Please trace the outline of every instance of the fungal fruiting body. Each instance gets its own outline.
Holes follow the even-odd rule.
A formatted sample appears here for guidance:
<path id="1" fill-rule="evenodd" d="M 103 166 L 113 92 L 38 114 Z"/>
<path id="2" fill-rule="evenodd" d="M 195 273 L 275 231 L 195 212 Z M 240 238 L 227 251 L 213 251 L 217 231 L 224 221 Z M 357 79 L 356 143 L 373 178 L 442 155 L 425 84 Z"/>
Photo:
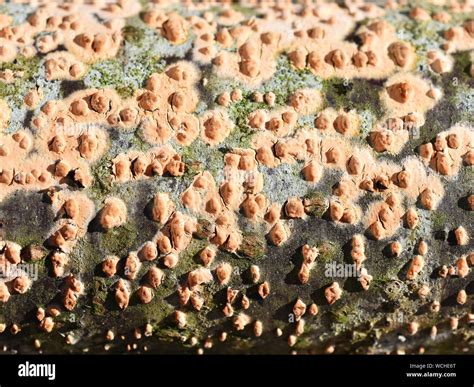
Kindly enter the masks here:
<path id="1" fill-rule="evenodd" d="M 207 1 L 120 0 L 68 1 L 4 1 L 0 13 L 0 335 L 11 333 L 4 350 L 63 351 L 175 351 L 175 343 L 196 353 L 261 351 L 291 353 L 404 353 L 473 352 L 469 346 L 474 258 L 472 236 L 474 141 L 472 122 L 472 78 L 474 74 L 474 36 L 473 5 L 466 1 L 407 2 L 321 1 Z M 48 341 L 64 340 L 67 350 Z M 403 311 L 403 322 L 393 315 Z M 422 339 L 427 330 L 432 340 Z"/>

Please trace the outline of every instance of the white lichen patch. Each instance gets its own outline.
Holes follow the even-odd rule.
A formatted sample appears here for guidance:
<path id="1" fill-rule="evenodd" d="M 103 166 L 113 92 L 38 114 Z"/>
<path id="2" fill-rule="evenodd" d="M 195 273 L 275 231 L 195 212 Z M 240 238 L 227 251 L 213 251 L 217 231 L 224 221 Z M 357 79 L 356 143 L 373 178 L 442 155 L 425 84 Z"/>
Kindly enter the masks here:
<path id="1" fill-rule="evenodd" d="M 50 0 L 20 4 L 0 4 L 0 270 L 5 274 L 0 280 L 0 335 L 9 324 L 9 346 L 34 333 L 44 332 L 32 342 L 36 351 L 51 349 L 47 338 L 81 346 L 92 336 L 106 340 L 104 351 L 114 349 L 120 339 L 127 351 L 156 350 L 150 336 L 160 342 L 176 340 L 200 353 L 230 347 L 244 351 L 282 339 L 294 352 L 383 352 L 403 328 L 408 334 L 395 347 L 396 353 L 413 353 L 421 333 L 429 328 L 432 338 L 457 334 L 456 343 L 464 343 L 472 316 L 472 298 L 468 288 L 473 265 L 471 212 L 474 208 L 471 179 L 474 162 L 472 64 L 474 29 L 470 2 L 417 3 L 389 1 L 383 6 L 374 3 L 285 1 L 200 2 L 119 0 L 63 2 Z M 35 304 L 34 328 L 22 308 Z M 367 346 L 365 327 L 373 327 L 374 345 Z M 403 321 L 398 320 L 386 307 L 403 312 Z M 28 326 L 28 334 L 21 333 L 23 322 Z"/>

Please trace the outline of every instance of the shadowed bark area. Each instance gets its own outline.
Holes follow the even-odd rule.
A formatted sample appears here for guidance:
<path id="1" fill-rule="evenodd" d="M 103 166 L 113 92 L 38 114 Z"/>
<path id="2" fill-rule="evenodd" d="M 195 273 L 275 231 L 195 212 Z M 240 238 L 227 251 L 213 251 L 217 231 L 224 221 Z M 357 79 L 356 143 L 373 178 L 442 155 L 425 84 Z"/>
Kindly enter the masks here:
<path id="1" fill-rule="evenodd" d="M 50 333 L 43 333 L 36 318 L 37 308 L 60 304 L 63 279 L 51 277 L 51 249 L 45 244 L 57 219 L 44 191 L 17 190 L 0 202 L 0 240 L 19 243 L 26 262 L 36 266 L 38 275 L 27 294 L 11 296 L 9 302 L 0 305 L 0 320 L 7 328 L 0 336 L 0 344 L 9 353 L 38 353 L 32 343 L 40 339 L 42 353 L 196 353 L 197 349 L 205 347 L 205 353 L 226 354 L 286 354 L 292 352 L 315 354 L 333 352 L 339 354 L 418 353 L 421 347 L 429 354 L 473 353 L 472 316 L 474 285 L 472 268 L 467 276 L 439 278 L 438 271 L 443 266 L 455 265 L 456 259 L 473 251 L 473 242 L 460 246 L 453 242 L 453 230 L 462 225 L 473 238 L 473 216 L 466 197 L 473 194 L 473 166 L 463 166 L 454 178 L 439 176 L 446 193 L 435 211 L 427 211 L 417 204 L 420 223 L 413 231 L 401 226 L 393 237 L 378 241 L 368 238 L 365 243 L 365 266 L 373 279 L 365 292 L 356 278 L 327 275 L 328 265 L 351 264 L 351 239 L 354 234 L 367 234 L 363 222 L 354 225 L 331 222 L 328 215 L 329 198 L 344 172 L 327 168 L 317 185 L 306 184 L 302 176 L 303 161 L 271 168 L 258 166 L 264 177 L 264 193 L 274 202 L 297 196 L 305 199 L 307 216 L 303 219 L 286 219 L 291 230 L 290 238 L 278 248 L 269 243 L 267 224 L 248 221 L 236 210 L 243 240 L 235 254 L 219 249 L 213 269 L 219 262 L 229 262 L 233 268 L 231 280 L 225 287 L 214 281 L 202 286 L 203 308 L 196 312 L 188 305 L 182 308 L 187 314 L 187 327 L 178 328 L 171 315 L 179 305 L 179 285 L 185 283 L 189 272 L 201 266 L 199 255 L 213 231 L 213 223 L 204 217 L 197 216 L 197 228 L 188 247 L 180 253 L 178 265 L 172 270 L 165 268 L 161 260 L 143 263 L 132 290 L 145 283 L 143 277 L 150 267 L 157 266 L 166 273 L 150 304 L 143 305 L 133 291 L 127 310 L 120 310 L 114 297 L 116 282 L 123 273 L 123 259 L 153 238 L 161 227 L 150 218 L 150 207 L 157 192 L 167 192 L 177 204 L 198 173 L 208 170 L 219 183 L 223 180 L 224 154 L 235 148 L 250 148 L 254 132 L 248 125 L 248 114 L 257 109 L 269 109 L 266 104 L 252 101 L 253 92 L 275 92 L 276 108 L 286 106 L 292 93 L 305 87 L 320 90 L 324 98 L 324 107 L 358 111 L 365 132 L 353 139 L 354 146 L 367 146 L 367 133 L 385 113 L 379 97 L 386 80 L 320 78 L 308 70 L 297 70 L 291 64 L 285 51 L 275 59 L 276 70 L 272 78 L 253 88 L 244 88 L 244 98 L 225 109 L 236 128 L 221 144 L 212 148 L 199 139 L 187 147 L 174 145 L 186 165 L 185 175 L 177 177 L 167 175 L 145 179 L 133 179 L 122 184 L 111 183 L 112 160 L 120 153 L 131 151 L 149 151 L 152 146 L 143 139 L 140 129 L 108 129 L 109 141 L 107 153 L 91 165 L 92 185 L 85 189 L 69 184 L 59 188 L 83 191 L 93 201 L 97 212 L 69 255 L 68 270 L 83 282 L 85 289 L 73 311 L 62 310 L 54 319 L 56 328 Z M 59 99 L 85 88 L 115 88 L 123 98 L 132 97 L 135 90 L 144 86 L 149 76 L 182 59 L 193 61 L 192 37 L 182 46 L 172 46 L 136 16 L 126 20 L 125 41 L 117 57 L 92 64 L 81 81 L 46 82 L 35 60 L 25 85 L 0 85 L 0 95 L 13 103 L 21 102 L 25 90 L 40 82 L 50 99 Z M 431 72 L 421 53 L 414 71 L 441 89 L 444 95 L 439 103 L 426 113 L 424 125 L 413 135 L 398 154 L 376 154 L 376 160 L 400 163 L 404 158 L 418 155 L 417 148 L 456 124 L 472 125 L 474 121 L 474 81 L 470 73 L 471 59 L 468 52 L 453 54 L 454 69 L 442 75 Z M 407 7 L 384 15 L 424 56 L 431 46 L 439 47 L 442 31 L 433 32 L 429 22 L 417 22 L 407 18 Z M 236 79 L 219 79 L 210 64 L 202 64 L 197 115 L 217 106 L 216 99 L 222 92 L 245 86 Z M 99 226 L 98 215 L 105 199 L 112 196 L 122 199 L 127 205 L 128 214 L 126 223 L 107 232 Z M 263 335 L 255 337 L 252 322 L 239 332 L 222 312 L 226 303 L 228 286 L 240 292 L 233 317 L 242 312 L 263 323 Z M 293 347 L 288 346 L 288 337 L 295 334 L 296 323 L 292 308 L 298 299 L 318 306 L 317 316 L 304 315 L 305 328 Z M 429 244 L 422 275 L 418 281 L 406 281 L 406 272 L 420 240 Z M 298 275 L 303 259 L 301 247 L 306 244 L 318 247 L 319 251 L 307 283 L 301 285 Z M 250 266 L 254 264 L 260 268 L 262 279 L 270 284 L 270 294 L 264 301 L 258 294 L 258 285 L 251 282 Z M 34 113 L 15 108 L 8 131 L 13 132 L 30 123 Z M 106 278 L 102 271 L 102 262 L 109 254 L 121 258 L 117 276 Z M 332 305 L 328 305 L 324 292 L 335 280 L 339 283 L 344 295 Z M 356 203 L 364 213 L 383 196 L 378 193 L 366 193 Z M 404 250 L 398 258 L 390 256 L 387 246 L 393 239 L 401 242 Z M 315 113 L 299 117 L 297 128 L 314 127 Z M 462 306 L 455 299 L 462 288 L 467 292 L 467 302 Z M 422 284 L 430 287 L 429 295 L 423 299 L 416 295 Z M 244 311 L 239 305 L 243 293 L 250 299 L 250 308 Z M 367 22 L 362 19 L 347 39 L 357 42 L 356 30 Z M 415 320 L 419 325 L 418 332 L 411 336 L 407 327 Z M 254 16 L 254 9 L 236 6 L 246 16 Z M 440 312 L 429 310 L 434 300 L 440 303 Z M 451 317 L 459 318 L 458 329 L 451 329 Z M 107 330 L 115 332 L 115 340 L 106 340 Z M 15 334 L 10 329 L 13 324 L 19 324 L 21 331 Z M 227 341 L 221 342 L 218 338 L 223 331 L 228 333 Z M 150 324 L 154 332 L 145 336 L 145 325 Z M 437 327 L 437 339 L 430 338 L 433 325 Z M 2 70 L 17 66 L 2 64 Z M 65 343 L 69 334 L 74 344 Z"/>

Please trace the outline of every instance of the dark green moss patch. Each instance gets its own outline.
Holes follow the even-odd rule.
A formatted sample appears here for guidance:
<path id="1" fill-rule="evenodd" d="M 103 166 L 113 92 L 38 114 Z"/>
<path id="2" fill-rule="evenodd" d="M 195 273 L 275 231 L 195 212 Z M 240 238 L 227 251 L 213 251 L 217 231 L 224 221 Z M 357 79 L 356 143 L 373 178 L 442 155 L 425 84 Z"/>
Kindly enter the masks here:
<path id="1" fill-rule="evenodd" d="M 267 245 L 266 239 L 262 233 L 253 233 L 244 233 L 242 237 L 242 242 L 238 250 L 238 254 L 242 255 L 249 258 L 256 259 L 263 257 L 266 253 Z"/>
<path id="2" fill-rule="evenodd" d="M 54 214 L 50 205 L 42 200 L 42 194 L 29 191 L 16 191 L 7 197 L 2 203 L 0 207 L 0 236 L 7 240 L 13 241 L 24 247 L 31 244 L 42 245 L 45 240 L 48 236 L 48 233 L 54 221 Z"/>
<path id="3" fill-rule="evenodd" d="M 137 26 L 131 25 L 126 25 L 122 30 L 125 41 L 134 45 L 139 46 L 140 46 L 143 41 L 145 37 L 145 30 L 142 28 Z"/>
<path id="4" fill-rule="evenodd" d="M 383 114 L 383 109 L 380 102 L 379 94 L 382 88 L 382 82 L 374 80 L 357 79 L 347 80 L 339 78 L 330 78 L 323 80 L 323 90 L 326 100 L 326 105 L 335 109 L 343 109 L 347 111 L 355 109 L 359 111 L 366 110 L 372 112 L 377 119 L 381 118 Z"/>
<path id="5" fill-rule="evenodd" d="M 100 202 L 109 194 L 112 188 L 111 173 L 112 157 L 108 155 L 104 157 L 91 167 L 91 172 L 93 179 L 92 185 L 87 189 L 93 198 Z"/>
<path id="6" fill-rule="evenodd" d="M 357 305 L 352 303 L 347 303 L 347 304 L 336 306 L 338 305 L 334 305 L 331 309 L 330 314 L 332 320 L 335 324 L 342 325 L 344 330 L 347 329 L 357 321 L 355 320 L 359 317 L 359 313 L 357 310 Z"/>
<path id="7" fill-rule="evenodd" d="M 224 155 L 225 149 L 217 147 L 211 148 L 206 145 L 203 141 L 198 139 L 194 143 L 187 147 L 182 148 L 181 154 L 183 162 L 186 164 L 186 168 L 185 177 L 192 178 L 195 174 L 200 172 L 205 169 L 211 173 L 214 178 L 218 177 L 222 171 L 224 166 Z"/>
<path id="8" fill-rule="evenodd" d="M 338 260 L 338 258 L 342 257 L 342 250 L 339 244 L 334 242 L 324 241 L 316 245 L 318 248 L 320 254 L 316 261 L 323 262 L 332 262 Z"/>
<path id="9" fill-rule="evenodd" d="M 100 245 L 102 251 L 107 254 L 112 254 L 120 256 L 126 255 L 130 249 L 134 247 L 138 239 L 138 233 L 136 229 L 129 223 L 125 223 L 124 225 L 114 228 L 110 230 L 103 234 Z"/>
<path id="10" fill-rule="evenodd" d="M 200 239 L 206 239 L 210 237 L 213 233 L 214 231 L 214 227 L 212 222 L 207 219 L 203 218 L 198 218 L 197 221 L 197 229 L 194 235 L 196 237 Z"/>
<path id="11" fill-rule="evenodd" d="M 436 231 L 442 229 L 445 225 L 446 224 L 447 218 L 446 214 L 442 212 L 434 210 L 430 213 L 431 217 L 432 227 L 434 231 Z"/>
<path id="12" fill-rule="evenodd" d="M 322 217 L 327 210 L 329 204 L 327 199 L 323 193 L 315 190 L 314 190 L 307 193 L 304 198 L 305 212 L 309 215 L 318 217 Z"/>
<path id="13" fill-rule="evenodd" d="M 103 316 L 106 312 L 105 303 L 107 299 L 109 289 L 106 278 L 95 277 L 92 283 L 90 295 L 92 308 L 92 313 L 97 316 Z"/>

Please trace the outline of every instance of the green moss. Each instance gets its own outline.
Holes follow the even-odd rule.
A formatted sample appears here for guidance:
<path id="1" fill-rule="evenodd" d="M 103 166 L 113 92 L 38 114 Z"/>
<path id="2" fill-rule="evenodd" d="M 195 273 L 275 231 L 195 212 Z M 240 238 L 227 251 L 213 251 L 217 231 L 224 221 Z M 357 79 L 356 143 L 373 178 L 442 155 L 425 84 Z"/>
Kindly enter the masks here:
<path id="1" fill-rule="evenodd" d="M 471 55 L 469 51 L 465 51 L 463 52 L 453 54 L 454 60 L 454 67 L 453 72 L 457 74 L 462 75 L 465 80 L 470 79 Z"/>
<path id="2" fill-rule="evenodd" d="M 200 173 L 203 172 L 203 166 L 201 162 L 197 161 L 195 161 L 187 157 L 184 161 L 184 162 L 186 166 L 183 178 L 190 183 L 195 176 Z"/>
<path id="3" fill-rule="evenodd" d="M 208 79 L 204 87 L 205 95 L 209 96 L 209 103 L 217 105 L 216 102 L 218 96 L 225 91 L 233 90 L 238 88 L 243 91 L 247 91 L 246 85 L 234 78 L 222 78 L 218 76 L 212 71 L 212 67 L 207 68 L 203 69 L 202 78 Z"/>
<path id="4" fill-rule="evenodd" d="M 350 92 L 349 82 L 343 79 L 337 78 L 329 78 L 323 80 L 323 92 L 325 96 L 327 105 L 338 109 L 343 107 L 346 100 L 346 95 Z"/>
<path id="5" fill-rule="evenodd" d="M 104 254 L 111 254 L 115 255 L 122 256 L 126 255 L 129 250 L 133 247 L 138 239 L 138 231 L 129 223 L 125 223 L 125 224 L 107 231 L 107 232 L 103 234 L 100 244 L 100 247 Z"/>
<path id="6" fill-rule="evenodd" d="M 411 43 L 413 43 L 418 50 L 425 50 L 429 48 L 430 44 L 434 44 L 441 45 L 442 41 L 442 38 L 435 27 L 434 23 L 430 21 L 409 20 L 410 21 L 404 24 L 402 27 L 404 30 L 409 32 L 412 36 Z"/>
<path id="7" fill-rule="evenodd" d="M 421 236 L 420 234 L 421 232 L 420 224 L 418 224 L 414 229 L 410 229 L 408 233 L 407 240 L 410 244 L 411 245 L 415 244 L 416 242 Z"/>
<path id="8" fill-rule="evenodd" d="M 22 107 L 24 97 L 29 90 L 35 86 L 35 81 L 38 76 L 40 65 L 40 56 L 34 56 L 30 58 L 26 58 L 21 55 L 11 62 L 0 63 L 0 71 L 11 70 L 14 72 L 23 72 L 23 77 L 14 80 L 14 82 L 8 84 L 0 81 L 0 98 L 7 98 L 17 107 Z"/>
<path id="9" fill-rule="evenodd" d="M 468 168 L 464 170 L 465 177 L 466 181 L 474 181 L 474 169 L 472 168 Z"/>
<path id="10" fill-rule="evenodd" d="M 210 221 L 204 218 L 198 218 L 197 221 L 197 231 L 195 232 L 195 236 L 200 239 L 206 239 L 210 237 L 213 233 L 213 223 Z"/>
<path id="11" fill-rule="evenodd" d="M 452 122 L 463 123 L 468 124 L 468 125 L 474 121 L 474 90 L 468 85 L 470 84 L 462 83 L 458 82 L 453 82 L 451 89 L 451 95 L 452 96 L 448 97 L 449 102 L 456 108 L 453 111 Z"/>
<path id="12" fill-rule="evenodd" d="M 127 150 L 134 150 L 142 152 L 145 152 L 149 150 L 152 146 L 147 142 L 139 135 L 137 131 L 136 131 L 130 141 L 130 144 Z"/>
<path id="13" fill-rule="evenodd" d="M 197 255 L 203 248 L 207 246 L 207 241 L 193 238 L 190 243 L 185 250 L 180 253 L 179 261 L 177 266 L 174 270 L 177 276 L 188 273 L 190 271 L 194 270 L 198 265 L 195 259 Z"/>
<path id="14" fill-rule="evenodd" d="M 165 62 L 158 56 L 154 55 L 147 51 L 143 51 L 130 58 L 125 58 L 122 54 L 117 58 L 100 61 L 93 64 L 89 69 L 88 73 L 84 79 L 85 85 L 90 88 L 114 88 L 122 98 L 130 98 L 138 88 L 142 88 L 151 74 L 164 71 Z"/>
<path id="15" fill-rule="evenodd" d="M 103 251 L 101 251 L 99 246 L 93 243 L 87 236 L 78 240 L 74 248 L 70 254 L 70 266 L 75 268 L 81 272 L 86 273 L 93 273 L 97 264 L 104 258 Z"/>
<path id="16" fill-rule="evenodd" d="M 11 62 L 5 62 L 0 64 L 0 72 L 8 69 L 14 71 L 19 71 L 23 72 L 22 80 L 31 80 L 35 76 L 36 76 L 39 68 L 40 62 L 40 57 L 36 56 L 31 57 L 27 58 L 23 56 L 18 56 Z"/>
<path id="17" fill-rule="evenodd" d="M 241 13 L 246 17 L 250 17 L 255 15 L 256 13 L 256 12 L 255 8 L 247 7 L 243 5 L 239 4 L 232 4 L 232 8 L 236 11 Z"/>
<path id="18" fill-rule="evenodd" d="M 299 350 L 309 349 L 313 345 L 313 341 L 311 337 L 305 336 L 303 337 L 299 337 L 295 345 L 294 344 L 294 349 Z"/>
<path id="19" fill-rule="evenodd" d="M 110 284 L 107 283 L 111 281 L 104 278 L 96 277 L 93 280 L 91 288 L 90 297 L 91 302 L 92 306 L 92 312 L 94 315 L 103 316 L 106 312 L 105 304 L 108 294 Z"/>
<path id="20" fill-rule="evenodd" d="M 158 324 L 160 325 L 157 325 L 155 331 L 154 336 L 160 339 L 161 341 L 168 342 L 178 341 L 182 335 L 184 333 L 180 332 L 180 329 L 174 326 L 168 325 L 170 326 L 162 326 L 162 324 Z"/>
<path id="21" fill-rule="evenodd" d="M 322 262 L 331 262 L 336 261 L 341 255 L 342 257 L 342 250 L 339 244 L 338 244 L 334 242 L 325 241 L 320 243 L 316 244 L 319 250 L 320 254 L 318 258 L 317 257 L 317 261 Z"/>
<path id="22" fill-rule="evenodd" d="M 239 286 L 241 283 L 241 279 L 240 275 L 246 271 L 251 265 L 252 261 L 248 259 L 243 259 L 239 257 L 235 254 L 225 251 L 219 251 L 219 257 L 221 262 L 228 262 L 233 268 L 233 274 L 231 278 L 229 285 L 234 286 Z M 211 286 L 214 286 L 214 292 L 225 287 L 216 283 L 215 284 L 211 284 Z"/>
<path id="23" fill-rule="evenodd" d="M 149 322 L 156 327 L 160 324 L 172 313 L 173 309 L 164 299 L 170 292 L 168 289 L 158 288 L 152 301 L 148 304 L 143 305 L 139 305 L 140 311 L 143 315 L 144 319 Z"/>
<path id="24" fill-rule="evenodd" d="M 223 79 L 219 78 L 213 73 L 208 70 L 204 76 L 209 80 L 205 87 L 206 92 L 210 97 L 210 102 L 211 106 L 216 105 L 216 99 L 222 92 L 234 89 L 238 89 L 242 90 L 243 98 L 239 101 L 230 105 L 227 109 L 230 118 L 236 127 L 225 141 L 224 145 L 230 148 L 239 147 L 249 147 L 251 143 L 253 132 L 248 125 L 248 115 L 252 112 L 258 109 L 268 109 L 267 104 L 254 102 L 252 98 L 254 92 L 258 91 L 262 93 L 272 92 L 276 95 L 275 103 L 275 107 L 287 105 L 289 96 L 299 89 L 313 87 L 320 88 L 321 84 L 319 78 L 314 75 L 308 70 L 298 70 L 291 65 L 286 55 L 282 55 L 277 60 L 277 67 L 274 76 L 257 89 L 252 89 L 234 79 Z"/>
<path id="25" fill-rule="evenodd" d="M 224 143 L 227 147 L 248 147 L 253 133 L 247 123 L 249 114 L 258 109 L 267 108 L 267 104 L 254 102 L 252 98 L 254 90 L 249 89 L 246 85 L 241 83 L 235 79 L 224 79 L 220 78 L 210 70 L 206 70 L 204 76 L 209 80 L 204 88 L 206 93 L 209 97 L 207 102 L 210 108 L 218 107 L 216 100 L 222 92 L 237 89 L 242 90 L 242 99 L 236 102 L 231 103 L 226 110 L 230 119 L 234 124 L 234 128 L 230 134 L 226 139 Z"/>
<path id="26" fill-rule="evenodd" d="M 329 78 L 322 81 L 322 89 L 326 99 L 326 106 L 332 107 L 337 109 L 364 111 L 369 111 L 378 119 L 382 117 L 383 113 L 383 109 L 380 102 L 379 93 L 382 87 L 378 85 L 362 79 L 357 79 L 347 80 L 339 78 Z"/>
<path id="27" fill-rule="evenodd" d="M 352 338 L 351 342 L 352 344 L 360 342 L 366 339 L 368 335 L 366 332 L 362 332 L 354 330 L 352 333 Z"/>
<path id="28" fill-rule="evenodd" d="M 328 200 L 322 192 L 314 190 L 312 190 L 306 194 L 304 198 L 305 200 L 305 210 L 309 215 L 318 217 L 322 217 L 325 212 L 327 211 L 328 207 Z"/>
<path id="29" fill-rule="evenodd" d="M 132 44 L 137 46 L 141 46 L 145 37 L 145 30 L 142 28 L 137 26 L 131 25 L 126 25 L 122 30 L 124 38 L 125 41 Z"/>
<path id="30" fill-rule="evenodd" d="M 360 312 L 359 312 L 357 303 L 349 303 L 337 306 L 336 305 L 331 309 L 330 314 L 331 319 L 336 325 L 340 325 L 342 326 L 337 328 L 345 330 L 356 324 L 359 320 L 360 316 Z"/>
<path id="31" fill-rule="evenodd" d="M 137 81 L 137 84 L 142 85 L 148 79 L 151 74 L 155 73 L 159 73 L 163 72 L 166 65 L 166 62 L 158 56 L 148 51 L 144 51 L 134 56 L 126 61 L 126 75 Z"/>
<path id="32" fill-rule="evenodd" d="M 101 61 L 95 63 L 90 67 L 88 77 L 85 82 L 88 87 L 102 88 L 106 88 L 108 87 L 117 89 L 126 86 L 123 82 L 123 68 L 121 63 L 119 59 L 110 59 Z M 97 76 L 91 79 L 90 74 L 94 72 L 97 72 Z"/>
<path id="33" fill-rule="evenodd" d="M 93 179 L 92 185 L 88 188 L 88 192 L 92 198 L 98 202 L 102 202 L 109 193 L 111 192 L 112 188 L 111 174 L 112 158 L 110 155 L 105 156 L 91 167 L 91 172 Z"/>
<path id="34" fill-rule="evenodd" d="M 265 254 L 267 249 L 267 245 L 266 240 L 263 233 L 259 233 L 247 232 L 248 233 L 243 233 L 242 238 L 242 242 L 238 249 L 238 253 L 250 258 L 255 259 L 262 258 Z"/>
<path id="35" fill-rule="evenodd" d="M 33 228 L 28 224 L 21 225 L 21 223 L 19 223 L 14 230 L 9 232 L 8 239 L 14 241 L 23 247 L 31 244 L 34 245 L 42 245 L 45 240 L 46 236 L 43 230 L 37 228 Z"/>
<path id="36" fill-rule="evenodd" d="M 230 147 L 240 147 L 238 148 L 250 147 L 253 132 L 248 125 L 248 117 L 251 112 L 265 107 L 264 103 L 256 103 L 251 100 L 251 93 L 245 93 L 240 101 L 231 105 L 228 109 L 229 118 L 231 119 L 235 126 L 231 133 L 225 141 L 225 144 Z"/>
<path id="37" fill-rule="evenodd" d="M 207 310 L 202 310 L 197 313 L 191 313 L 187 315 L 188 322 L 186 328 L 185 326 L 184 332 L 188 337 L 192 335 L 200 338 L 204 338 L 206 336 L 208 329 L 212 326 L 212 322 L 208 321 L 210 320 L 206 318 Z"/>
<path id="38" fill-rule="evenodd" d="M 235 336 L 230 336 L 227 341 L 231 347 L 236 349 L 234 350 L 238 352 L 239 353 L 249 353 L 251 352 L 255 353 L 254 348 L 255 350 L 255 342 L 251 337 Z"/>
<path id="39" fill-rule="evenodd" d="M 373 283 L 383 287 L 392 281 L 396 281 L 397 275 L 400 269 L 401 264 L 398 262 L 396 262 L 392 265 L 388 266 L 384 266 L 380 269 L 378 268 L 372 273 L 374 277 Z"/>
<path id="40" fill-rule="evenodd" d="M 430 216 L 431 214 L 431 221 L 433 230 L 439 230 L 443 228 L 446 223 L 447 219 L 447 217 L 445 213 L 440 211 L 434 210 L 435 211 L 431 211 Z"/>
<path id="41" fill-rule="evenodd" d="M 211 173 L 216 178 L 222 173 L 224 165 L 224 156 L 225 148 L 214 147 L 212 148 L 206 145 L 202 140 L 198 139 L 191 144 L 190 146 L 182 148 L 181 154 L 183 162 L 186 164 L 186 171 L 185 175 L 189 178 L 193 177 L 195 174 L 200 172 L 205 169 Z"/>
<path id="42" fill-rule="evenodd" d="M 403 283 L 397 278 L 382 278 L 377 276 L 374 280 L 374 285 L 380 286 L 382 291 L 384 295 L 389 301 L 402 302 L 407 299 L 404 294 L 405 288 Z"/>
<path id="43" fill-rule="evenodd" d="M 107 87 L 114 88 L 122 98 L 128 98 L 132 96 L 137 89 L 142 88 L 151 74 L 156 73 L 160 73 L 164 70 L 166 63 L 161 57 L 160 53 L 155 47 L 158 37 L 155 30 L 150 29 L 138 16 L 127 18 L 127 23 L 122 30 L 125 42 L 116 58 L 97 62 L 91 66 L 84 80 L 87 87 L 105 88 Z"/>
<path id="44" fill-rule="evenodd" d="M 150 4 L 149 0 L 139 0 L 139 1 L 141 5 L 143 10 L 146 10 Z"/>
<path id="45" fill-rule="evenodd" d="M 146 316 L 148 321 L 155 322 L 156 332 L 156 336 L 166 341 L 174 341 L 179 339 L 183 336 L 188 337 L 192 335 L 200 338 L 204 338 L 207 332 L 214 324 L 213 320 L 209 320 L 207 314 L 215 307 L 213 296 L 216 289 L 214 288 L 215 284 L 209 284 L 202 286 L 200 292 L 205 301 L 203 308 L 199 311 L 195 311 L 187 314 L 187 324 L 185 328 L 181 329 L 177 327 L 170 317 L 174 309 L 172 306 L 165 302 L 165 298 L 175 292 L 176 283 L 181 276 L 198 267 L 199 265 L 196 261 L 196 256 L 207 244 L 207 240 L 201 240 L 193 239 L 186 249 L 181 253 L 178 265 L 170 272 L 166 274 L 165 281 L 157 291 L 154 299 L 151 303 L 144 306 L 142 312 Z"/>

